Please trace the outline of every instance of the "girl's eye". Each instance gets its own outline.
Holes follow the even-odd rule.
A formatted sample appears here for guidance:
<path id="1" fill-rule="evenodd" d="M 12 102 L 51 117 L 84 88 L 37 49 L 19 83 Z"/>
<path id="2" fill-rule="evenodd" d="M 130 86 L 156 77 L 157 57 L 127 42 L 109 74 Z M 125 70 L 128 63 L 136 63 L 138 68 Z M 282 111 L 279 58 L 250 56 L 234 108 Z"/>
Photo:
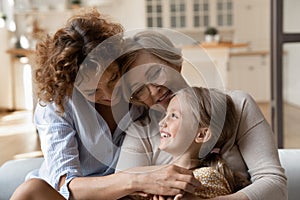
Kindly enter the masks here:
<path id="1" fill-rule="evenodd" d="M 178 119 L 178 116 L 174 113 L 172 113 L 171 116 L 173 118 Z"/>

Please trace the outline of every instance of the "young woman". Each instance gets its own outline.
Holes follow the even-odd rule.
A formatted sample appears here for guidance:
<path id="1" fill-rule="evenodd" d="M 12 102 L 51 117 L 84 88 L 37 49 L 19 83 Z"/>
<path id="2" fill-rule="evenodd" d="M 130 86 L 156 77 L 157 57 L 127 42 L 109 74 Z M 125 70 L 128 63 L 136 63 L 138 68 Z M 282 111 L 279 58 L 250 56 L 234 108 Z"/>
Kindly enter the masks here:
<path id="1" fill-rule="evenodd" d="M 37 60 L 36 79 L 39 102 L 35 111 L 34 119 L 41 141 L 41 145 L 45 160 L 40 169 L 33 172 L 29 175 L 31 179 L 20 186 L 11 198 L 13 199 L 117 199 L 136 192 L 173 195 L 181 191 L 193 192 L 200 184 L 193 176 L 192 172 L 174 165 L 169 165 L 154 171 L 147 171 L 143 173 L 119 173 L 113 174 L 125 133 L 122 129 L 128 126 L 128 112 L 123 105 L 123 99 L 118 86 L 120 75 L 120 62 L 118 58 L 122 53 L 122 27 L 118 24 L 111 22 L 93 9 L 81 13 L 70 18 L 65 26 L 57 31 L 53 36 L 48 36 L 38 43 L 36 53 Z M 137 168 L 132 171 L 138 170 L 144 172 L 143 168 Z M 116 116 L 112 108 L 118 111 Z"/>
<path id="2" fill-rule="evenodd" d="M 228 91 L 227 93 L 232 99 L 236 108 L 237 116 L 237 128 L 233 131 L 221 150 L 220 154 L 226 161 L 231 169 L 242 172 L 252 183 L 248 186 L 232 194 L 220 196 L 218 199 L 237 199 L 241 200 L 266 199 L 287 199 L 287 183 L 284 171 L 280 164 L 277 150 L 274 135 L 269 125 L 255 102 L 249 94 L 239 91 Z M 153 110 L 159 110 L 162 108 L 166 108 L 173 93 L 187 86 L 180 74 L 183 60 L 180 49 L 174 47 L 170 39 L 164 35 L 174 35 L 174 32 L 170 33 L 165 30 L 160 32 L 152 30 L 150 31 L 141 31 L 129 39 L 132 46 L 132 51 L 128 53 L 128 57 L 124 63 L 122 68 L 123 85 L 127 100 L 140 105 L 144 105 L 150 109 L 150 118 Z M 117 171 L 122 171 L 135 166 L 154 165 L 170 162 L 171 156 L 159 150 L 159 145 L 160 137 L 157 125 L 159 119 L 152 117 L 146 125 L 138 122 L 133 123 L 128 129 L 128 133 L 124 140 L 117 167 Z M 177 35 L 174 39 L 179 40 L 180 36 Z M 154 68 L 156 73 L 151 72 Z"/>

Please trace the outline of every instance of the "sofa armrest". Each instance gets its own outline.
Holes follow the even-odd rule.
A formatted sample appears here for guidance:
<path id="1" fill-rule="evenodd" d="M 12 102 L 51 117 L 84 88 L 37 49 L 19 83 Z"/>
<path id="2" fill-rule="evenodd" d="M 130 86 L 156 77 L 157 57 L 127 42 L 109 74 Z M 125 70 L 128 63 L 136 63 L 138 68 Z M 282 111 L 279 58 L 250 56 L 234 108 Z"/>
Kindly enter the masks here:
<path id="1" fill-rule="evenodd" d="M 291 200 L 298 200 L 300 196 L 300 187 L 299 189 L 300 181 L 300 149 L 278 149 L 280 161 L 282 165 L 282 167 L 285 169 L 285 173 L 287 177 L 288 191 L 288 199 Z"/>
<path id="2" fill-rule="evenodd" d="M 24 159 L 12 160 L 8 161 L 1 166 L 0 169 L 0 200 L 8 200 L 19 185 L 24 182 L 26 175 L 31 171 L 35 169 L 38 169 L 42 163 L 44 159 L 44 158 L 40 157 L 38 158 L 32 158 Z"/>

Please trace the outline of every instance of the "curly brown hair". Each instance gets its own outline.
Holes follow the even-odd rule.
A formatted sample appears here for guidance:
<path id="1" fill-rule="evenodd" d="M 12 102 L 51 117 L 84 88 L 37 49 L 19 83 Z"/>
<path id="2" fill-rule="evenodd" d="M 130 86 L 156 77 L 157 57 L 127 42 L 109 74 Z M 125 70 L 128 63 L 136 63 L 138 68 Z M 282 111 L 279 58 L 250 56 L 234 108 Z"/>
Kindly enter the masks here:
<path id="1" fill-rule="evenodd" d="M 74 84 L 80 65 L 91 51 L 98 45 L 105 40 L 110 37 L 123 32 L 123 27 L 118 23 L 110 21 L 95 9 L 85 9 L 70 18 L 64 27 L 56 31 L 56 33 L 51 37 L 48 33 L 45 38 L 38 42 L 36 48 L 36 66 L 35 79 L 37 86 L 36 90 L 39 103 L 43 102 L 43 104 L 53 102 L 57 105 L 57 112 L 64 113 L 64 100 L 72 95 Z"/>

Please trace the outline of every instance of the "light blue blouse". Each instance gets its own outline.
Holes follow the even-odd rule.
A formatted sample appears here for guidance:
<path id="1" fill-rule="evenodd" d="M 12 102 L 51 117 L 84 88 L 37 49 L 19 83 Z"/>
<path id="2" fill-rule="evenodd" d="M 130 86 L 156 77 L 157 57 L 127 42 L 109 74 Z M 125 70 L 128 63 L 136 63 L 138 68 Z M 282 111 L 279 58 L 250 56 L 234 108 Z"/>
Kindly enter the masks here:
<path id="1" fill-rule="evenodd" d="M 129 114 L 125 115 L 120 122 L 116 131 L 112 135 L 107 124 L 95 109 L 93 104 L 87 101 L 78 91 L 74 91 L 72 98 L 68 99 L 65 104 L 65 114 L 59 115 L 56 111 L 56 107 L 54 103 L 48 104 L 44 106 L 37 105 L 34 116 L 34 121 L 40 137 L 42 150 L 44 154 L 45 161 L 39 170 L 31 173 L 28 177 L 38 177 L 44 179 L 56 189 L 58 189 L 58 183 L 61 176 L 67 175 L 66 181 L 63 187 L 61 187 L 60 192 L 67 200 L 69 197 L 69 191 L 67 185 L 74 177 L 89 176 L 102 176 L 110 174 L 114 172 L 119 153 L 120 148 L 125 134 L 123 130 L 125 130 L 131 120 L 129 118 Z"/>

